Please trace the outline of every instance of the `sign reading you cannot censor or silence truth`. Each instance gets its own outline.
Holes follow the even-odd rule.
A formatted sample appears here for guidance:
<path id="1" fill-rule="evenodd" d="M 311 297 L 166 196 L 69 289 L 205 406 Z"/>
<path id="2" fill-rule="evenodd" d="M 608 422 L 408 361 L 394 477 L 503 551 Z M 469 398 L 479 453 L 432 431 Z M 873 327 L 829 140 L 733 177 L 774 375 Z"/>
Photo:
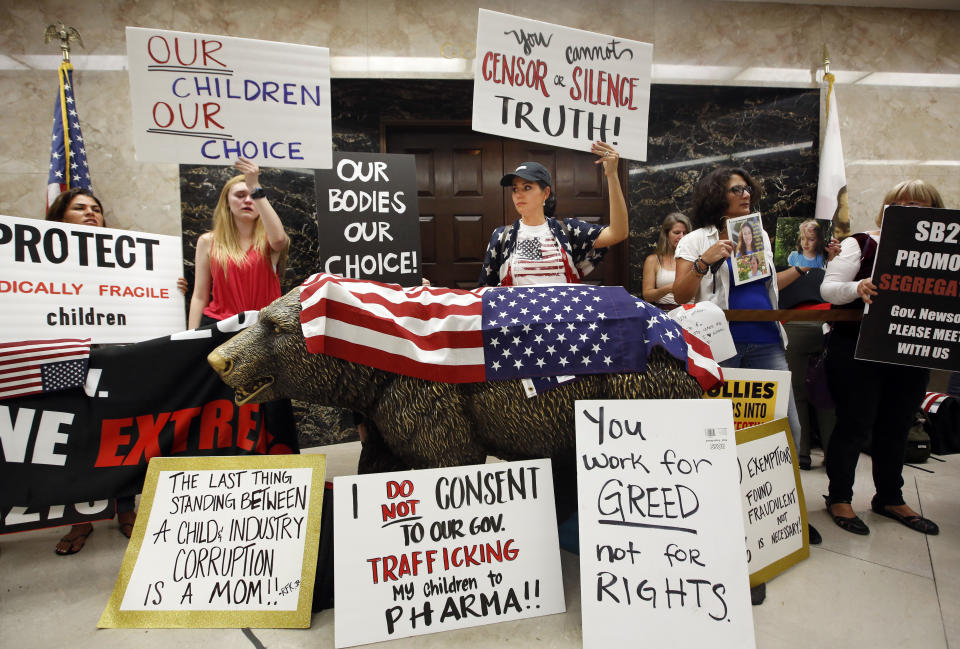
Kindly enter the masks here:
<path id="1" fill-rule="evenodd" d="M 865 311 L 856 351 L 856 358 L 896 364 L 947 370 L 960 370 L 960 222 L 960 210 L 892 206 L 885 210 L 882 227 L 882 236 L 877 251 L 872 280 L 879 290 L 872 303 Z"/>
<path id="2" fill-rule="evenodd" d="M 221 36 L 129 27 L 126 31 L 136 156 L 139 161 L 209 164 L 231 164 L 240 156 L 270 167 L 330 168 L 332 150 L 331 137 L 329 50 L 325 48 Z"/>
<path id="3" fill-rule="evenodd" d="M 292 455 L 268 457 L 155 458 L 150 462 L 136 525 L 112 596 L 98 627 L 261 627 L 309 627 L 322 504 L 325 457 L 321 455 Z"/>
<path id="4" fill-rule="evenodd" d="M 18 340 L 90 337 L 93 343 L 127 343 L 136 342 L 184 330 L 183 295 L 177 290 L 176 282 L 182 271 L 182 245 L 178 237 L 4 216 L 0 216 L 0 340 Z"/>
<path id="5" fill-rule="evenodd" d="M 548 459 L 529 461 L 335 478 L 335 645 L 342 647 L 561 612 L 565 611 L 550 463 Z"/>
<path id="6" fill-rule="evenodd" d="M 748 582 L 733 422 L 729 400 L 601 400 L 576 402 L 581 582 L 584 648 L 634 647 L 641 636 L 650 647 L 724 647 L 743 649 L 755 646 Z"/>
<path id="7" fill-rule="evenodd" d="M 478 131 L 583 151 L 589 150 L 591 142 L 601 139 L 617 147 L 624 159 L 645 160 L 653 45 L 556 25 L 481 9 L 479 13 L 472 127 Z"/>
<path id="8" fill-rule="evenodd" d="M 419 286 L 421 282 L 419 214 L 418 207 L 415 155 L 336 152 L 334 156 L 333 169 L 315 172 L 319 230 L 318 249 L 320 268 L 325 272 L 351 278 L 393 283 L 405 286 Z"/>

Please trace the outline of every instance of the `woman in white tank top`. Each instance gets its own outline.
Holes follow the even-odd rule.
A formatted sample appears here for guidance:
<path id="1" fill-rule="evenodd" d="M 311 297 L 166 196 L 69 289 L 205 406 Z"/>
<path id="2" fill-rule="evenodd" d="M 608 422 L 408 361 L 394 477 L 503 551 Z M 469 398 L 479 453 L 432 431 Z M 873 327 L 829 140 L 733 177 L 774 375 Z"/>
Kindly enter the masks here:
<path id="1" fill-rule="evenodd" d="M 679 212 L 675 212 L 668 215 L 663 221 L 654 253 L 650 254 L 645 261 L 642 279 L 642 299 L 655 304 L 666 312 L 678 306 L 673 294 L 673 284 L 675 277 L 675 261 L 674 256 L 677 244 L 683 236 L 692 230 L 691 223 L 685 215 Z"/>

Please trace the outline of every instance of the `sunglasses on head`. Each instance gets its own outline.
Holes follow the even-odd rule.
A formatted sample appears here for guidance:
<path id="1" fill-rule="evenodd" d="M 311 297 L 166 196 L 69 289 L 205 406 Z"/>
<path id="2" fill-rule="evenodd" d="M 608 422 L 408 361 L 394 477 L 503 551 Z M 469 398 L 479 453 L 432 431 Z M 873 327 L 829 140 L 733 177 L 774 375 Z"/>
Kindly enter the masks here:
<path id="1" fill-rule="evenodd" d="M 729 192 L 734 194 L 738 196 L 742 196 L 745 194 L 752 194 L 752 188 L 748 185 L 736 185 L 728 189 Z"/>

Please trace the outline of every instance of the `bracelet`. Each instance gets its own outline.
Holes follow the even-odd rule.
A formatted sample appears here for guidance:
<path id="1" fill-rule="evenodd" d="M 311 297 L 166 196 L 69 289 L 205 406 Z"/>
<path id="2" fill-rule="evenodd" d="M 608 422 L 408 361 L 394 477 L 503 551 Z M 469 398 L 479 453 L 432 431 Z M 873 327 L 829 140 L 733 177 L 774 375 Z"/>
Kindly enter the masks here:
<path id="1" fill-rule="evenodd" d="M 693 263 L 693 268 L 695 272 L 699 275 L 704 276 L 708 273 L 709 267 L 700 255 Z M 703 262 L 703 268 L 701 271 L 699 264 Z"/>

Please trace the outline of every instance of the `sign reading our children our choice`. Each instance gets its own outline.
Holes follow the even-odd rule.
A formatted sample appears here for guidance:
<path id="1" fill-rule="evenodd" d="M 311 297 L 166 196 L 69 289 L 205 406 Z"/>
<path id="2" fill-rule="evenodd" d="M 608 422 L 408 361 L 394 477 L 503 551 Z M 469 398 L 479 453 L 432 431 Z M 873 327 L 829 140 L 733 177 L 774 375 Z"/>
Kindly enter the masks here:
<path id="1" fill-rule="evenodd" d="M 592 141 L 603 140 L 616 147 L 624 159 L 645 160 L 653 46 L 649 44 L 556 25 L 511 15 L 479 9 L 472 123 L 473 130 L 587 152 Z"/>
<path id="2" fill-rule="evenodd" d="M 342 647 L 557 613 L 565 611 L 550 460 L 537 460 L 334 478 L 335 546 L 335 646 Z"/>
<path id="3" fill-rule="evenodd" d="M 182 245 L 179 237 L 5 216 L 0 216 L 0 340 L 18 340 L 90 337 L 93 343 L 132 343 L 184 330 L 184 298 L 177 288 L 177 279 L 182 273 Z"/>
<path id="4" fill-rule="evenodd" d="M 331 167 L 331 133 L 329 49 L 320 47 L 154 29 L 126 27 L 126 34 L 136 156 L 138 161 L 230 165 L 240 156 L 264 166 L 325 169 Z"/>

